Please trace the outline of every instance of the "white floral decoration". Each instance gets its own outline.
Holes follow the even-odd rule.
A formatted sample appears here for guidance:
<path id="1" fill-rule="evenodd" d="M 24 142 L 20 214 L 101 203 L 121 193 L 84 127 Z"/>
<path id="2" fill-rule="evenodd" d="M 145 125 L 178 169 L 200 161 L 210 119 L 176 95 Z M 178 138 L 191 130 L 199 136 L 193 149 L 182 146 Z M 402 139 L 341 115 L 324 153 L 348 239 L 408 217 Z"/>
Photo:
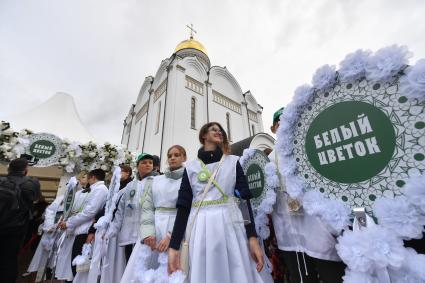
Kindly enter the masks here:
<path id="1" fill-rule="evenodd" d="M 170 275 L 169 279 L 169 283 L 184 283 L 186 279 L 186 276 L 183 271 L 179 270 Z"/>
<path id="2" fill-rule="evenodd" d="M 397 197 L 392 199 L 388 198 L 381 198 L 376 200 L 373 206 L 374 215 L 377 217 L 379 224 L 403 238 L 408 239 L 415 238 L 417 239 L 422 237 L 422 233 L 424 230 L 425 220 L 425 216 L 420 214 L 411 204 L 406 197 Z"/>
<path id="3" fill-rule="evenodd" d="M 331 88 L 336 82 L 336 69 L 334 65 L 328 65 L 326 64 L 316 70 L 315 74 L 313 76 L 312 81 L 313 87 L 319 90 L 325 90 Z"/>
<path id="4" fill-rule="evenodd" d="M 392 283 L 401 283 L 410 282 L 414 283 L 419 282 L 425 282 L 425 255 L 419 254 L 414 250 L 410 248 L 405 248 L 405 259 L 403 262 L 402 267 L 398 269 L 396 268 L 390 268 L 388 269 Z"/>
<path id="5" fill-rule="evenodd" d="M 350 209 L 341 202 L 336 200 L 326 198 L 320 193 L 314 190 L 310 190 L 303 195 L 302 203 L 305 210 L 308 214 L 314 216 L 319 217 L 322 221 L 330 230 L 334 235 L 339 235 L 341 231 L 347 228 L 350 223 L 349 219 Z"/>
<path id="6" fill-rule="evenodd" d="M 390 80 L 408 64 L 408 61 L 411 55 L 406 46 L 393 45 L 380 49 L 376 53 L 369 57 L 366 66 L 366 75 L 369 80 L 377 82 L 385 82 Z"/>
<path id="7" fill-rule="evenodd" d="M 133 153 L 129 152 L 125 147 L 113 145 L 107 142 L 103 145 L 99 145 L 93 142 L 82 144 L 78 142 L 74 142 L 64 139 L 62 142 L 63 155 L 59 157 L 59 165 L 63 166 L 64 170 L 69 173 L 85 170 L 91 170 L 97 168 L 101 168 L 106 171 L 111 171 L 114 167 L 124 163 L 130 165 L 134 165 L 134 158 Z M 29 137 L 32 133 L 32 131 L 25 129 L 19 132 L 13 130 L 8 122 L 1 121 L 0 126 L 0 160 L 9 161 L 18 157 L 24 153 L 29 144 Z"/>
<path id="8" fill-rule="evenodd" d="M 304 84 L 304 85 L 299 86 L 295 91 L 293 99 L 294 103 L 297 108 L 303 107 L 308 104 L 313 100 L 314 91 L 312 87 L 308 84 Z M 298 115 L 296 116 L 299 116 L 299 112 Z"/>
<path id="9" fill-rule="evenodd" d="M 410 99 L 418 99 L 422 101 L 425 100 L 425 59 L 421 59 L 413 66 L 406 68 L 406 74 L 400 81 L 400 91 Z"/>
<path id="10" fill-rule="evenodd" d="M 412 177 L 406 181 L 406 183 L 404 187 L 404 193 L 412 205 L 413 206 L 417 208 L 422 214 L 425 214 L 425 174 L 422 175 L 413 177 Z"/>
<path id="11" fill-rule="evenodd" d="M 340 62 L 340 67 L 338 71 L 339 79 L 343 82 L 353 82 L 365 76 L 366 72 L 365 68 L 369 57 L 372 51 L 366 50 L 358 50 L 353 53 L 348 54 L 344 59 L 344 60 Z"/>
<path id="12" fill-rule="evenodd" d="M 392 282 L 425 282 L 425 256 L 420 255 L 416 260 L 407 260 L 406 250 L 403 246 L 403 240 L 418 237 L 423 230 L 425 211 L 425 175 L 415 177 L 411 177 L 406 183 L 404 190 L 405 197 L 399 197 L 395 200 L 377 200 L 375 208 L 380 225 L 354 232 L 347 230 L 338 239 L 337 249 L 338 253 L 347 266 L 344 282 L 377 282 L 377 273 L 388 270 L 391 278 Z M 302 178 L 298 177 L 294 163 L 293 146 L 295 126 L 303 110 L 314 98 L 315 91 L 308 92 L 308 86 L 304 85 L 297 90 L 292 101 L 287 105 L 280 118 L 280 126 L 278 130 L 276 148 L 279 158 L 279 170 L 286 183 L 287 191 L 291 197 L 300 200 L 307 214 L 319 217 L 325 225 L 338 235 L 339 230 L 347 227 L 350 210 L 339 201 L 324 199 L 321 194 L 307 187 Z M 384 83 L 390 80 L 407 66 L 410 54 L 406 47 L 395 45 L 379 50 L 371 56 L 369 51 L 359 50 L 347 56 L 340 64 L 338 75 L 331 73 L 329 66 L 317 72 L 313 81 L 314 87 L 318 90 L 333 86 L 333 78 L 342 82 L 351 82 L 365 77 L 374 82 Z M 406 76 L 402 76 L 400 88 L 411 99 L 424 99 L 425 81 L 425 60 L 420 60 L 414 67 L 406 68 Z"/>
<path id="13" fill-rule="evenodd" d="M 358 272 L 364 272 L 373 273 L 375 270 L 389 267 L 400 268 L 405 258 L 405 254 L 402 240 L 388 230 L 378 226 L 372 226 L 359 231 L 345 231 L 343 235 L 339 237 L 338 243 L 336 246 L 338 253 L 341 258 L 347 265 L 349 269 Z"/>
<path id="14" fill-rule="evenodd" d="M 368 273 L 364 272 L 356 272 L 348 269 L 345 271 L 345 275 L 343 277 L 343 282 L 346 283 L 379 283 L 379 279 L 374 276 Z"/>

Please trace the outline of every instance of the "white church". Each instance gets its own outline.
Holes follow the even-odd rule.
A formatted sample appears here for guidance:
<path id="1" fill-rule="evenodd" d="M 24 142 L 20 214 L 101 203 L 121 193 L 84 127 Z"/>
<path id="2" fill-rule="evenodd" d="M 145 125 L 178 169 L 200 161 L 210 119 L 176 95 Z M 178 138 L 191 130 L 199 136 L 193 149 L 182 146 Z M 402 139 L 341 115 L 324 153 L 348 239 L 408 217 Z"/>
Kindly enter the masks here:
<path id="1" fill-rule="evenodd" d="M 134 153 L 145 152 L 161 156 L 161 164 L 165 166 L 166 152 L 169 147 L 175 144 L 182 145 L 187 151 L 188 159 L 195 158 L 199 147 L 198 132 L 205 123 L 215 121 L 219 122 L 226 131 L 232 144 L 250 138 L 249 143 L 262 150 L 273 146 L 275 140 L 269 135 L 264 133 L 262 117 L 262 107 L 256 100 L 250 91 L 244 92 L 235 78 L 225 67 L 211 65 L 206 49 L 201 43 L 193 38 L 192 32 L 190 38 L 179 43 L 171 57 L 162 61 L 154 77 L 148 76 L 143 83 L 137 98 L 136 103 L 131 106 L 129 112 L 124 121 L 124 126 L 121 143 Z"/>

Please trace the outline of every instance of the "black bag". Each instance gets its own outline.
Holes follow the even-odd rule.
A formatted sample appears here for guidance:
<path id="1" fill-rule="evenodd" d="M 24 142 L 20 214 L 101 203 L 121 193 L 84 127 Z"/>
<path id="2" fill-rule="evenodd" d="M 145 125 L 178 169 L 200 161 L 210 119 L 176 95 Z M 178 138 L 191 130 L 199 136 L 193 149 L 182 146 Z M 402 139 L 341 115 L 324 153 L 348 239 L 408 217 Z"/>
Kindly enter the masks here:
<path id="1" fill-rule="evenodd" d="M 30 219 L 30 207 L 27 202 L 22 196 L 22 192 L 21 185 L 28 180 L 26 176 L 18 180 L 13 180 L 10 178 L 6 177 L 4 178 L 0 178 L 0 232 L 6 232 L 15 229 L 24 227 Z"/>

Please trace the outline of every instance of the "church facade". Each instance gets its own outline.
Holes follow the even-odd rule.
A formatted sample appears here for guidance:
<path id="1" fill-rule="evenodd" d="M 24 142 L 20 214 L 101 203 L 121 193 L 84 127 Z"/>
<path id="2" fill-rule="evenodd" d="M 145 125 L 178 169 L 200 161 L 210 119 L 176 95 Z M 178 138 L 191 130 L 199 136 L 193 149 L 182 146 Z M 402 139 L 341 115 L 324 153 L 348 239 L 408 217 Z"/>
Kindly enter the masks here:
<path id="1" fill-rule="evenodd" d="M 146 152 L 160 156 L 162 165 L 165 165 L 167 148 L 175 144 L 182 145 L 187 151 L 188 159 L 195 158 L 199 147 L 198 132 L 205 123 L 213 121 L 219 122 L 227 132 L 230 141 L 234 143 L 264 131 L 262 117 L 262 109 L 250 91 L 244 92 L 232 74 L 224 67 L 212 66 L 206 50 L 203 45 L 191 36 L 189 40 L 182 41 L 176 48 L 172 56 L 162 61 L 154 77 L 150 76 L 145 78 L 137 98 L 136 103 L 132 105 L 125 119 L 121 142 L 132 152 Z"/>

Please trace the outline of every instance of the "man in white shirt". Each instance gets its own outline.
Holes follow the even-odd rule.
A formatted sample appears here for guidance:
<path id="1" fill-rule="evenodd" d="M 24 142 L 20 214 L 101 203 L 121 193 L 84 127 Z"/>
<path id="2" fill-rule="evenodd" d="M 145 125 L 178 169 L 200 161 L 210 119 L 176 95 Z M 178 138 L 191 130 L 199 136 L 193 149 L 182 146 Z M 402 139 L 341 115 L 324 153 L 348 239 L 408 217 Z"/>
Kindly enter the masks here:
<path id="1" fill-rule="evenodd" d="M 90 185 L 90 188 L 77 192 L 76 199 L 73 206 L 71 217 L 59 224 L 60 229 L 65 230 L 68 235 L 74 235 L 75 239 L 73 242 L 71 254 L 71 260 L 81 253 L 82 247 L 86 241 L 89 229 L 93 222 L 96 214 L 105 204 L 107 198 L 108 190 L 104 183 L 105 173 L 102 169 L 94 169 L 88 173 L 88 181 Z M 75 266 L 69 266 L 72 270 L 73 277 L 76 273 Z M 64 279 L 68 281 L 72 281 L 72 278 L 66 278 L 57 278 L 60 279 Z M 66 257 L 70 255 L 62 255 Z"/>
<path id="2" fill-rule="evenodd" d="M 317 283 L 321 282 L 328 283 L 337 283 L 342 282 L 342 277 L 344 274 L 345 266 L 338 256 L 335 248 L 336 238 L 317 217 L 311 216 L 307 214 L 297 200 L 292 199 L 286 191 L 285 184 L 285 180 L 281 178 L 281 187 L 276 196 L 276 203 L 273 208 L 272 219 L 277 241 L 280 257 L 286 266 L 289 274 L 289 283 Z M 274 113 L 273 121 L 272 132 L 276 133 L 279 126 L 279 121 L 283 108 Z M 276 152 L 275 150 L 269 154 L 269 159 L 278 165 Z"/>

